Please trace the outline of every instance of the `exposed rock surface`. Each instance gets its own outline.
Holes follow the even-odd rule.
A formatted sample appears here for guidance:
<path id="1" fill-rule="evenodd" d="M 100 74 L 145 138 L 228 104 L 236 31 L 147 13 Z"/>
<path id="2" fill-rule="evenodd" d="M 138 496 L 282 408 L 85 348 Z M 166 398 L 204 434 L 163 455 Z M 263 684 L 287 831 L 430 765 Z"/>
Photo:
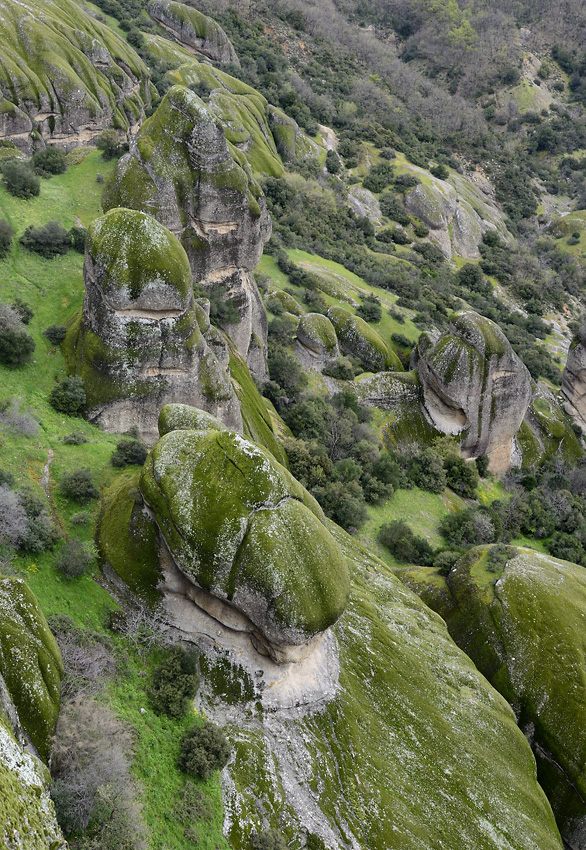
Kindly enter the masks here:
<path id="1" fill-rule="evenodd" d="M 9 138 L 29 154 L 33 147 L 32 131 L 37 130 L 42 139 L 68 148 L 90 141 L 104 129 L 114 124 L 127 130 L 137 126 L 151 100 L 151 86 L 148 69 L 133 48 L 110 29 L 88 14 L 73 0 L 37 0 L 33 3 L 26 0 L 1 0 L 0 5 L 0 138 Z"/>
<path id="2" fill-rule="evenodd" d="M 365 370 L 375 372 L 382 371 L 401 370 L 402 366 L 397 355 L 381 336 L 360 317 L 341 307 L 334 306 L 329 308 L 327 316 L 335 330 L 340 347 L 344 351 L 359 358 Z"/>
<path id="3" fill-rule="evenodd" d="M 173 86 L 166 95 L 154 115 L 144 123 L 132 143 L 130 152 L 119 161 L 113 182 L 104 198 L 106 208 L 121 205 L 149 213 L 179 237 L 187 253 L 195 282 L 207 287 L 222 285 L 237 304 L 241 318 L 241 328 L 230 326 L 227 331 L 235 335 L 239 351 L 250 363 L 256 374 L 265 376 L 264 360 L 259 364 L 258 348 L 266 346 L 267 324 L 262 302 L 251 272 L 257 265 L 265 242 L 270 234 L 270 222 L 260 187 L 251 176 L 244 156 L 228 144 L 222 128 L 200 98 L 185 87 Z"/>
<path id="4" fill-rule="evenodd" d="M 565 408 L 569 415 L 586 431 L 586 323 L 580 327 L 576 336 L 571 343 L 562 379 L 561 394 Z"/>
<path id="5" fill-rule="evenodd" d="M 510 548 L 508 560 L 491 571 L 489 567 L 489 548 L 481 547 L 472 551 L 453 568 L 447 579 L 455 608 L 447 616 L 448 627 L 455 640 L 470 656 L 478 668 L 513 706 L 520 725 L 531 743 L 537 758 L 540 781 L 550 800 L 564 839 L 571 848 L 586 848 L 586 683 L 584 672 L 586 601 L 586 573 L 583 567 L 540 554 L 530 549 Z"/>
<path id="6" fill-rule="evenodd" d="M 530 375 L 496 324 L 470 311 L 463 311 L 452 316 L 450 330 L 434 342 L 425 333 L 419 338 L 417 371 L 423 390 L 425 408 L 434 426 L 443 433 L 461 435 L 461 447 L 464 455 L 470 458 L 485 454 L 489 455 L 491 470 L 504 473 L 510 466 L 513 439 L 522 422 L 531 399 Z"/>
<path id="7" fill-rule="evenodd" d="M 319 369 L 339 356 L 339 348 L 336 333 L 331 321 L 324 315 L 317 313 L 308 313 L 301 316 L 296 332 L 297 347 L 297 353 L 306 365 Z"/>
<path id="8" fill-rule="evenodd" d="M 147 10 L 151 17 L 174 35 L 182 46 L 206 57 L 215 62 L 240 64 L 236 52 L 228 37 L 221 27 L 212 19 L 184 3 L 171 0 L 150 0 L 147 4 Z"/>
<path id="9" fill-rule="evenodd" d="M 239 404 L 230 380 L 227 348 L 221 335 L 210 323 L 204 306 L 194 301 L 188 258 L 176 237 L 149 215 L 134 210 L 113 209 L 93 223 L 88 232 L 84 268 L 85 297 L 82 319 L 70 329 L 65 348 L 70 367 L 83 378 L 86 389 L 88 418 L 108 430 L 123 432 L 136 425 L 145 439 L 152 444 L 157 438 L 157 420 L 161 405 L 172 401 L 189 403 L 210 411 L 238 430 L 242 428 Z"/>
<path id="10" fill-rule="evenodd" d="M 431 183 L 421 183 L 405 195 L 405 205 L 409 213 L 418 217 L 430 230 L 430 240 L 434 242 L 449 260 L 453 252 L 467 259 L 478 259 L 480 255 L 478 245 L 486 228 L 479 216 L 469 203 L 458 196 L 453 187 L 445 181 L 436 179 Z"/>
<path id="11" fill-rule="evenodd" d="M 349 190 L 348 201 L 355 214 L 363 218 L 367 218 L 375 225 L 380 225 L 382 215 L 379 201 L 373 193 L 361 186 L 354 186 Z"/>
<path id="12" fill-rule="evenodd" d="M 147 504 L 152 510 L 163 539 L 161 559 L 171 558 L 196 604 L 233 629 L 249 631 L 257 649 L 280 663 L 303 659 L 321 641 L 324 631 L 342 615 L 348 596 L 348 569 L 343 555 L 327 529 L 321 509 L 307 491 L 264 450 L 226 429 L 218 431 L 215 425 L 209 430 L 178 430 L 165 433 L 148 456 L 140 480 L 140 489 Z"/>

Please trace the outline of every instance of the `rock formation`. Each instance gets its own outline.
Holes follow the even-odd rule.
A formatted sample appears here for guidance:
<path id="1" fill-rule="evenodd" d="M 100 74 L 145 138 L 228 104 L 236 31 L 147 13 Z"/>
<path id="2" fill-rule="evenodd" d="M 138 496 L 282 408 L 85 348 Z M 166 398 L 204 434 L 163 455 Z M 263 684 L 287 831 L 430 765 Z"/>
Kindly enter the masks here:
<path id="1" fill-rule="evenodd" d="M 215 62 L 225 63 L 240 64 L 234 48 L 225 32 L 215 21 L 185 3 L 171 0 L 150 0 L 147 4 L 147 10 L 151 17 L 167 30 L 174 35 L 182 46 Z"/>
<path id="2" fill-rule="evenodd" d="M 148 212 L 179 237 L 188 255 L 195 283 L 210 287 L 220 283 L 238 306 L 241 323 L 224 328 L 235 340 L 239 350 L 257 375 L 265 377 L 264 357 L 258 355 L 266 346 L 267 324 L 263 305 L 251 272 L 256 267 L 271 228 L 260 187 L 251 176 L 244 156 L 228 145 L 223 130 L 201 99 L 187 88 L 175 86 L 168 92 L 154 115 L 144 123 L 131 145 L 131 151 L 119 161 L 113 183 L 104 196 L 105 207 L 123 206 Z"/>
<path id="3" fill-rule="evenodd" d="M 460 560 L 448 575 L 453 610 L 443 610 L 451 634 L 481 671 L 510 702 L 536 755 L 541 783 L 548 796 L 567 847 L 582 848 L 586 845 L 586 687 L 584 675 L 584 621 L 586 617 L 586 573 L 582 567 L 526 549 L 509 547 L 505 557 L 491 566 L 491 547 L 479 547 Z"/>
<path id="4" fill-rule="evenodd" d="M 434 342 L 425 333 L 419 338 L 417 350 L 417 372 L 422 386 L 425 409 L 434 426 L 441 432 L 461 436 L 461 448 L 465 456 L 472 458 L 485 454 L 490 455 L 490 468 L 496 472 L 506 471 L 510 467 L 513 439 L 523 420 L 531 399 L 530 375 L 496 324 L 470 311 L 453 314 L 449 331 Z"/>
<path id="5" fill-rule="evenodd" d="M 34 145 L 48 141 L 68 148 L 92 140 L 104 129 L 116 125 L 127 130 L 137 126 L 151 100 L 151 86 L 148 69 L 133 48 L 108 27 L 84 12 L 74 0 L 23 0 L 17 3 L 0 2 L 0 138 L 10 138 L 21 150 L 31 153 Z"/>
<path id="6" fill-rule="evenodd" d="M 177 238 L 150 216 L 134 210 L 112 209 L 88 229 L 84 267 L 85 298 L 81 320 L 71 328 L 64 348 L 71 369 L 82 377 L 87 391 L 87 417 L 110 431 L 123 432 L 134 426 L 138 427 L 144 439 L 152 444 L 157 439 L 157 417 L 162 404 L 172 401 L 194 404 L 220 416 L 237 431 L 243 429 L 239 405 L 230 380 L 226 345 L 219 331 L 210 325 L 206 305 L 194 301 L 189 261 Z"/>
<path id="7" fill-rule="evenodd" d="M 327 316 L 335 330 L 340 347 L 343 351 L 360 359 L 365 370 L 374 372 L 383 371 L 402 370 L 401 362 L 395 352 L 367 322 L 344 308 L 335 306 L 328 309 Z"/>
<path id="8" fill-rule="evenodd" d="M 297 351 L 306 365 L 319 368 L 335 359 L 339 356 L 339 349 L 337 337 L 334 327 L 328 318 L 318 313 L 308 313 L 301 316 L 296 332 L 297 346 Z"/>
<path id="9" fill-rule="evenodd" d="M 229 629 L 249 635 L 255 650 L 279 663 L 299 661 L 308 656 L 320 643 L 326 630 L 342 615 L 348 597 L 349 583 L 346 561 L 327 528 L 323 513 L 315 500 L 267 451 L 244 439 L 207 414 L 177 404 L 163 408 L 160 421 L 161 438 L 149 454 L 140 477 L 140 492 L 160 533 L 158 555 L 164 581 L 160 583 L 165 605 L 173 612 L 173 596 L 187 598 Z M 122 493 L 115 511 L 106 510 L 100 533 L 100 544 L 115 572 L 120 562 L 124 580 L 131 587 L 123 557 L 118 556 L 119 543 L 114 518 L 126 512 L 123 503 L 128 494 Z M 187 634 L 190 630 L 189 615 L 183 610 L 175 625 Z"/>
<path id="10" fill-rule="evenodd" d="M 576 336 L 571 343 L 562 379 L 561 394 L 564 406 L 567 412 L 586 433 L 586 323 L 580 327 Z"/>

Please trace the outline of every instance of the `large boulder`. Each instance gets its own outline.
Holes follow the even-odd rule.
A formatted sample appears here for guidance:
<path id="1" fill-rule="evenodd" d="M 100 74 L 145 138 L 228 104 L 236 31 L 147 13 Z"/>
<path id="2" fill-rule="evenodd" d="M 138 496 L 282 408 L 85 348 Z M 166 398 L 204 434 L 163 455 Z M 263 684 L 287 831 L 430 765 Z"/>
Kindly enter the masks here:
<path id="1" fill-rule="evenodd" d="M 341 349 L 347 353 L 359 358 L 365 370 L 373 372 L 384 371 L 402 370 L 402 365 L 397 355 L 381 336 L 360 317 L 341 307 L 333 306 L 328 309 L 327 316 L 333 326 Z"/>
<path id="2" fill-rule="evenodd" d="M 580 327 L 577 334 L 572 341 L 568 354 L 566 365 L 563 373 L 562 380 L 561 394 L 565 409 L 568 413 L 580 426 L 586 433 L 586 323 Z"/>
<path id="3" fill-rule="evenodd" d="M 511 704 L 536 756 L 540 781 L 549 798 L 566 846 L 573 848 L 586 848 L 586 672 L 585 667 L 586 571 L 582 567 L 526 549 L 510 547 L 504 555 L 492 555 L 492 547 L 481 547 L 472 551 L 453 568 L 447 579 L 454 608 L 446 617 L 450 633 L 483 673 Z"/>
<path id="4" fill-rule="evenodd" d="M 147 212 L 178 236 L 187 253 L 195 283 L 208 287 L 221 285 L 237 306 L 241 317 L 240 329 L 233 325 L 225 329 L 235 336 L 238 349 L 246 359 L 251 354 L 250 365 L 258 375 L 264 376 L 264 358 L 259 365 L 258 344 L 264 351 L 267 335 L 266 316 L 259 293 L 251 273 L 258 263 L 271 228 L 261 188 L 251 175 L 244 155 L 228 143 L 218 120 L 197 95 L 184 86 L 173 86 L 166 95 L 154 115 L 144 123 L 131 144 L 130 152 L 119 161 L 113 181 L 104 195 L 104 207 L 123 206 Z"/>
<path id="5" fill-rule="evenodd" d="M 163 552 L 192 587 L 183 590 L 201 607 L 230 627 L 248 631 L 257 650 L 279 662 L 297 661 L 307 656 L 320 642 L 325 631 L 340 617 L 346 604 L 350 585 L 345 557 L 327 529 L 323 513 L 313 498 L 267 451 L 212 422 L 192 417 L 191 422 L 204 430 L 184 430 L 190 419 L 185 410 L 166 411 L 162 431 L 177 423 L 182 428 L 165 433 L 147 457 L 140 479 L 140 490 L 159 527 L 164 545 Z"/>
<path id="6" fill-rule="evenodd" d="M 0 89 L 5 99 L 0 102 L 0 138 L 11 138 L 23 150 L 31 154 L 34 145 L 48 141 L 68 148 L 92 140 L 104 129 L 113 125 L 125 130 L 136 129 L 144 116 L 145 107 L 150 106 L 152 90 L 147 67 L 132 47 L 107 26 L 88 14 L 73 0 L 42 0 L 28 4 L 5 0 L 1 5 L 0 50 Z"/>
<path id="7" fill-rule="evenodd" d="M 150 0 L 147 4 L 147 10 L 151 17 L 163 27 L 174 35 L 182 46 L 215 62 L 225 63 L 240 64 L 233 46 L 223 29 L 212 19 L 184 3 L 171 0 Z"/>
<path id="8" fill-rule="evenodd" d="M 296 337 L 299 351 L 304 355 L 304 361 L 311 365 L 323 365 L 339 357 L 339 347 L 335 329 L 331 321 L 324 315 L 317 313 L 308 313 L 301 316 L 296 332 Z"/>
<path id="9" fill-rule="evenodd" d="M 157 417 L 162 404 L 173 401 L 192 404 L 210 411 L 238 430 L 243 429 L 239 405 L 230 380 L 227 349 L 219 332 L 211 326 L 204 306 L 194 301 L 189 261 L 177 238 L 150 216 L 134 210 L 113 209 L 93 223 L 88 231 L 84 267 L 85 296 L 82 316 L 71 328 L 64 348 L 71 369 L 82 377 L 87 391 L 87 417 L 110 431 L 123 432 L 136 425 L 145 439 L 152 444 L 157 438 Z"/>
<path id="10" fill-rule="evenodd" d="M 471 311 L 463 311 L 452 315 L 449 331 L 433 342 L 425 333 L 419 339 L 417 371 L 423 390 L 425 410 L 437 430 L 447 434 L 460 435 L 462 452 L 470 459 L 485 454 L 489 456 L 491 469 L 499 474 L 510 468 L 513 439 L 520 427 L 531 400 L 530 373 L 514 352 L 505 336 L 495 323 Z"/>

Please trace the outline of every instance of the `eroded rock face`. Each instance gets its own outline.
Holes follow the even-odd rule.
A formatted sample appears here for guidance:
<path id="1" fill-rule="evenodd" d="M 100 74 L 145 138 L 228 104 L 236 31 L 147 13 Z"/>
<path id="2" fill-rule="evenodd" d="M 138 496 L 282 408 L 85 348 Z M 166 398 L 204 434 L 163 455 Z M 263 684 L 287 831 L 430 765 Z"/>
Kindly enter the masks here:
<path id="1" fill-rule="evenodd" d="M 586 432 L 586 323 L 580 328 L 570 347 L 566 364 L 562 378 L 561 394 L 566 411 L 580 426 Z"/>
<path id="2" fill-rule="evenodd" d="M 332 322 L 324 315 L 317 313 L 309 313 L 301 316 L 296 334 L 298 352 L 302 355 L 304 362 L 311 366 L 318 368 L 335 359 L 340 355 L 336 333 Z"/>
<path id="3" fill-rule="evenodd" d="M 174 35 L 182 46 L 215 62 L 240 64 L 233 46 L 223 29 L 212 19 L 186 4 L 169 0 L 150 0 L 147 4 L 147 10 L 151 17 Z"/>
<path id="4" fill-rule="evenodd" d="M 512 441 L 522 422 L 531 398 L 530 377 L 527 369 L 514 352 L 505 336 L 496 324 L 470 311 L 453 314 L 449 331 L 434 342 L 424 333 L 418 344 L 417 372 L 422 385 L 425 408 L 434 426 L 443 433 L 461 435 L 461 447 L 465 456 L 472 458 L 485 454 L 489 455 L 491 470 L 504 473 L 510 466 Z"/>
<path id="5" fill-rule="evenodd" d="M 220 284 L 237 304 L 242 320 L 242 328 L 229 327 L 229 332 L 235 335 L 239 351 L 247 360 L 250 350 L 252 355 L 250 365 L 258 376 L 264 377 L 266 367 L 259 368 L 257 350 L 259 340 L 262 347 L 266 346 L 266 317 L 251 271 L 257 266 L 264 245 L 270 234 L 271 226 L 260 187 L 251 176 L 244 155 L 240 159 L 228 145 L 223 130 L 198 96 L 185 87 L 175 86 L 169 90 L 155 114 L 145 122 L 132 143 L 130 152 L 119 161 L 114 180 L 104 198 L 106 207 L 123 206 L 147 212 L 179 237 L 188 256 L 195 283 L 208 287 Z"/>
<path id="6" fill-rule="evenodd" d="M 86 386 L 88 418 L 110 431 L 123 432 L 134 426 L 138 427 L 144 439 L 153 444 L 157 438 L 157 417 L 162 404 L 173 401 L 193 404 L 223 418 L 226 423 L 238 430 L 242 428 L 239 404 L 232 387 L 228 370 L 228 353 L 221 334 L 210 325 L 205 306 L 194 300 L 188 259 L 177 238 L 150 216 L 133 210 L 114 209 L 92 224 L 88 232 L 84 268 L 85 297 L 82 317 L 78 326 L 71 329 L 65 349 L 70 352 L 70 365 L 83 379 Z"/>
<path id="7" fill-rule="evenodd" d="M 403 370 L 397 355 L 381 336 L 360 317 L 341 307 L 333 306 L 328 309 L 327 317 L 330 321 L 335 331 L 340 347 L 347 353 L 357 357 L 362 361 L 363 368 L 367 371 L 384 371 Z"/>
<path id="8" fill-rule="evenodd" d="M 345 557 L 327 529 L 322 511 L 306 490 L 266 451 L 226 429 L 218 430 L 218 424 L 189 416 L 189 410 L 166 411 L 162 431 L 179 424 L 182 428 L 165 433 L 148 456 L 139 482 L 143 498 L 152 511 L 163 538 L 162 567 L 172 584 L 182 585 L 181 592 L 222 623 L 238 631 L 249 631 L 255 649 L 281 663 L 301 660 L 313 650 L 325 632 L 342 614 L 350 589 Z M 184 426 L 192 423 L 206 430 L 184 430 Z"/>
<path id="9" fill-rule="evenodd" d="M 429 185 L 421 183 L 405 195 L 405 206 L 409 213 L 418 217 L 430 230 L 429 238 L 449 260 L 454 252 L 465 259 L 478 259 L 480 255 L 478 248 L 484 231 L 489 229 L 487 225 L 469 203 L 458 195 L 452 186 L 443 180 L 435 179 Z"/>
<path id="10" fill-rule="evenodd" d="M 144 117 L 144 107 L 150 105 L 151 89 L 148 69 L 133 48 L 110 29 L 88 14 L 73 0 L 43 0 L 12 2 L 5 0 L 0 6 L 0 89 L 6 98 L 1 105 L 0 138 L 9 138 L 30 155 L 33 148 L 33 129 L 45 140 L 69 148 L 92 140 L 104 129 L 116 125 L 127 130 L 132 129 Z"/>

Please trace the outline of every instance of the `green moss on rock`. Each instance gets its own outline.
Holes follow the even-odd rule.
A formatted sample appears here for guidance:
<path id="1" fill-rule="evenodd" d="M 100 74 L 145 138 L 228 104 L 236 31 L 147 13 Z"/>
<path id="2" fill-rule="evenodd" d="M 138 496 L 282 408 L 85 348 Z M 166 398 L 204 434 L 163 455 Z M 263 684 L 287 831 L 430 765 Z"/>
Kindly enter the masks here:
<path id="1" fill-rule="evenodd" d="M 158 422 L 158 429 L 161 437 L 172 431 L 179 430 L 193 430 L 197 431 L 220 430 L 225 430 L 226 426 L 218 419 L 205 411 L 190 406 L 185 404 L 167 404 L 161 410 Z"/>
<path id="2" fill-rule="evenodd" d="M 327 314 L 336 332 L 338 340 L 342 349 L 360 359 L 366 371 L 402 371 L 402 365 L 397 355 L 375 330 L 370 327 L 364 320 L 342 307 L 331 307 Z"/>
<path id="3" fill-rule="evenodd" d="M 60 651 L 32 592 L 22 579 L 14 577 L 0 577 L 0 670 L 18 714 L 21 725 L 43 758 L 48 758 L 51 738 L 58 717 L 60 686 L 63 669 Z"/>

